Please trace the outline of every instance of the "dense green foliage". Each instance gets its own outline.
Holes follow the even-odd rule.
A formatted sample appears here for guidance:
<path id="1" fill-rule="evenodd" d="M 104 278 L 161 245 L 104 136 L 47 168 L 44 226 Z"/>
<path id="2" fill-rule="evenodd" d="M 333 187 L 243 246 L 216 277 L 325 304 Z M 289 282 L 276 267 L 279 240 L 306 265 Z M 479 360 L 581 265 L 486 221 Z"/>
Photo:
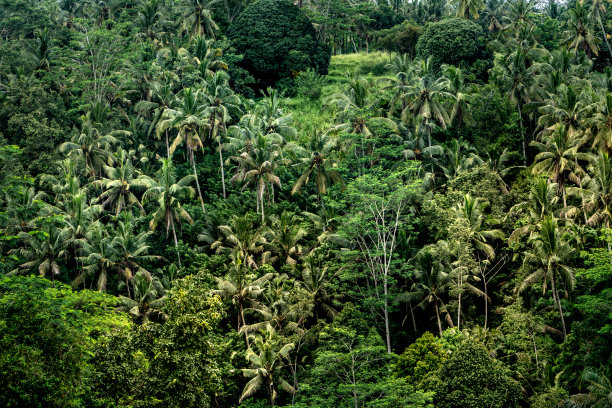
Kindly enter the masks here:
<path id="1" fill-rule="evenodd" d="M 539 3 L 516 0 L 347 1 L 289 0 L 0 0 L 0 406 L 99 408 L 198 407 L 539 407 L 608 407 L 612 405 L 612 51 L 609 44 L 612 15 L 604 0 Z"/>
<path id="2" fill-rule="evenodd" d="M 232 23 L 226 32 L 231 44 L 243 57 L 240 65 L 251 73 L 257 81 L 260 88 L 275 84 L 279 79 L 295 77 L 301 72 L 313 67 L 320 74 L 326 74 L 329 63 L 329 48 L 317 40 L 315 31 L 310 21 L 303 11 L 289 2 L 281 0 L 259 0 L 249 5 Z"/>

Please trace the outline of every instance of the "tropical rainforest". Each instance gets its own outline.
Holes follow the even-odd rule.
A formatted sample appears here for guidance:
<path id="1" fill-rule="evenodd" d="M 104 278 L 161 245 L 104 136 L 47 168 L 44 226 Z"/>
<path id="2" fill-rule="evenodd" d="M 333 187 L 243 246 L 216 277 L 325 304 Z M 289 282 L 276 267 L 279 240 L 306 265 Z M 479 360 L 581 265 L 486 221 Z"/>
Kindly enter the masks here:
<path id="1" fill-rule="evenodd" d="M 0 0 L 0 407 L 55 408 L 325 407 L 494 408 L 612 407 L 612 38 L 611 0 L 11 0 Z"/>

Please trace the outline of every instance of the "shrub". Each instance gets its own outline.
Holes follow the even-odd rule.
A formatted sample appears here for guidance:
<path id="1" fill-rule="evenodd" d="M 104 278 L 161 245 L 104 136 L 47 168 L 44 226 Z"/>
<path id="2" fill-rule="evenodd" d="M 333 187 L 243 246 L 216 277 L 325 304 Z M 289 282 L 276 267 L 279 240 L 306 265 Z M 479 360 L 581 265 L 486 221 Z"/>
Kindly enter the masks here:
<path id="1" fill-rule="evenodd" d="M 419 37 L 416 47 L 416 55 L 424 59 L 431 56 L 435 65 L 447 64 L 467 67 L 472 65 L 478 60 L 491 60 L 492 54 L 486 50 L 486 39 L 482 29 L 478 24 L 465 19 L 453 18 L 428 25 L 423 35 Z"/>
<path id="2" fill-rule="evenodd" d="M 328 46 L 317 41 L 315 31 L 311 22 L 305 14 L 296 6 L 284 0 L 258 0 L 246 8 L 232 23 L 228 29 L 227 34 L 232 46 L 243 58 L 239 65 L 249 71 L 257 81 L 256 87 L 261 88 L 273 85 L 282 78 L 295 78 L 299 73 L 313 67 L 319 74 L 326 74 L 330 59 L 330 50 Z"/>

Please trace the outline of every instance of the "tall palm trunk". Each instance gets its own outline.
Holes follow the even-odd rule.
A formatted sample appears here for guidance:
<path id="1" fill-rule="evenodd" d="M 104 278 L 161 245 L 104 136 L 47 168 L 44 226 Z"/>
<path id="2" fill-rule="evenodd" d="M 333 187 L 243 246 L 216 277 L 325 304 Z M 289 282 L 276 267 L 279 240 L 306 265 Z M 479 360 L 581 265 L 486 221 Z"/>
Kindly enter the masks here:
<path id="1" fill-rule="evenodd" d="M 174 240 L 177 256 L 179 267 L 180 268 L 182 268 L 181 260 L 180 256 L 180 252 L 179 250 L 177 237 L 175 229 L 174 220 L 172 214 L 170 214 L 170 221 Z"/>
<path id="2" fill-rule="evenodd" d="M 523 156 L 524 166 L 527 166 L 526 145 L 526 139 L 524 133 L 522 117 L 522 111 L 520 101 L 517 104 L 518 108 L 519 118 L 519 125 L 521 137 L 522 145 L 522 152 Z"/>
<path id="3" fill-rule="evenodd" d="M 196 168 L 194 154 L 193 150 L 190 150 L 190 156 L 192 165 L 198 193 L 203 213 L 207 213 L 206 212 L 204 205 L 203 199 L 200 186 Z"/>
<path id="4" fill-rule="evenodd" d="M 167 158 L 170 159 L 169 142 L 168 131 L 166 128 L 165 135 L 165 140 L 167 151 Z"/>
<path id="5" fill-rule="evenodd" d="M 552 287 L 553 291 L 553 295 L 554 301 L 559 311 L 562 325 L 563 335 L 563 340 L 565 340 L 566 336 L 566 327 L 563 314 L 562 306 L 560 301 L 559 294 L 557 289 L 556 282 L 554 275 L 551 278 Z"/>
<path id="6" fill-rule="evenodd" d="M 440 315 L 439 310 L 437 298 L 435 301 L 434 299 L 434 304 L 436 313 L 437 323 L 439 330 L 439 334 L 441 338 L 442 335 L 442 331 Z"/>
<path id="7" fill-rule="evenodd" d="M 222 184 L 223 198 L 226 199 L 226 189 L 225 184 L 224 167 L 222 151 L 221 138 L 219 134 L 219 143 L 218 141 L 219 147 L 219 154 L 220 166 L 221 170 Z"/>
<path id="8" fill-rule="evenodd" d="M 607 34 L 604 27 L 601 14 L 599 8 L 596 8 L 597 12 L 598 20 L 603 36 L 606 45 L 609 53 L 610 57 L 612 57 L 612 51 L 610 47 L 610 45 L 607 38 Z"/>

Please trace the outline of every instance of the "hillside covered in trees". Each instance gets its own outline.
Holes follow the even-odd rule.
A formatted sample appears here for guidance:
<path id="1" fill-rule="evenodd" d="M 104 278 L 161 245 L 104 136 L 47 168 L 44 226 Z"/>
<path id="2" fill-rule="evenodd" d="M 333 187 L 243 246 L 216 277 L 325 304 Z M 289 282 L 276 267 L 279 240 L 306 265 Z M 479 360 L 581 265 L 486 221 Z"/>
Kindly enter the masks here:
<path id="1" fill-rule="evenodd" d="M 608 0 L 295 0 L 0 0 L 0 407 L 147 408 L 262 407 L 396 407 L 419 408 L 612 407 L 612 38 L 612 3 Z"/>

